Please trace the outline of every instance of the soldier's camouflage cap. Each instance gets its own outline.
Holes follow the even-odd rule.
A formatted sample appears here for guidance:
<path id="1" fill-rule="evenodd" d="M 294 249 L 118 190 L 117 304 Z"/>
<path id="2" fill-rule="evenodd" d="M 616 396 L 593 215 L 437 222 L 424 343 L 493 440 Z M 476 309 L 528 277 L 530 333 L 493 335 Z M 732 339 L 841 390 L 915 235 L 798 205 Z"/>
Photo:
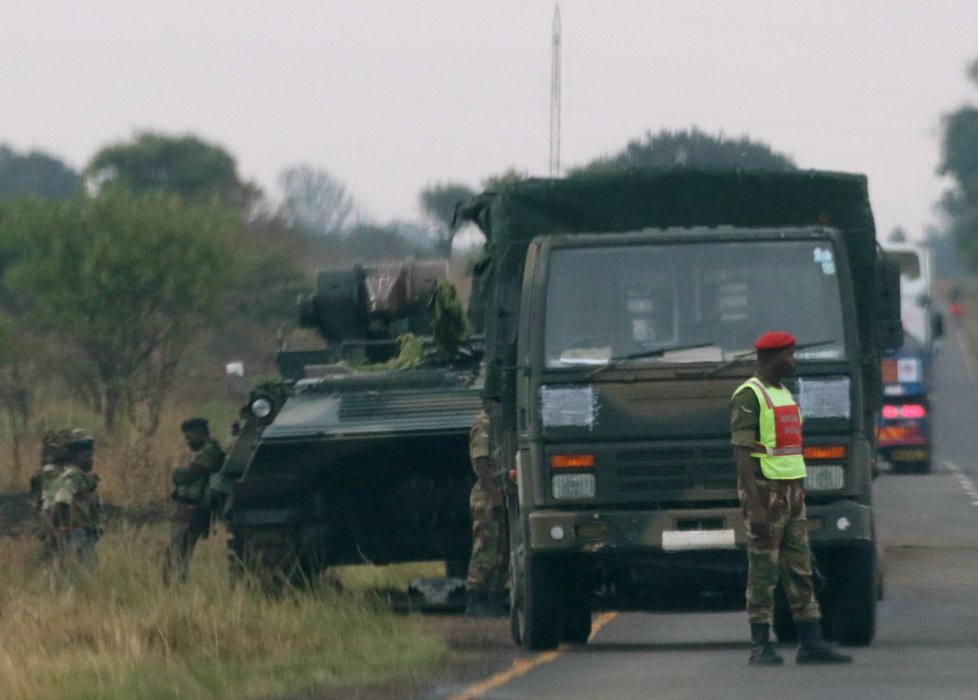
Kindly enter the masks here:
<path id="1" fill-rule="evenodd" d="M 45 431 L 42 435 L 42 445 L 41 458 L 42 464 L 50 464 L 59 462 L 67 459 L 66 447 L 72 436 L 72 429 L 61 429 L 59 430 L 51 430 Z"/>

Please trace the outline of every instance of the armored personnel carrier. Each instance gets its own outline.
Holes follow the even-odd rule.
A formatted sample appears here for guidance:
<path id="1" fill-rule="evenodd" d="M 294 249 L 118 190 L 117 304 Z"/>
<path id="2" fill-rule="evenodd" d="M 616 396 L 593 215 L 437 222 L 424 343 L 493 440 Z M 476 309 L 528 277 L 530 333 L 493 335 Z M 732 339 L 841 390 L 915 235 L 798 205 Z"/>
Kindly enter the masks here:
<path id="1" fill-rule="evenodd" d="M 320 352 L 280 352 L 277 358 L 282 381 L 257 386 L 242 411 L 238 436 L 220 473 L 212 479 L 212 489 L 226 494 L 232 559 L 250 569 L 271 572 L 293 582 L 309 581 L 328 566 L 364 563 L 383 564 L 408 561 L 445 560 L 449 575 L 463 575 L 471 547 L 468 494 L 473 480 L 467 450 L 469 429 L 481 409 L 480 344 L 461 333 L 435 344 L 433 322 L 439 295 L 447 289 L 448 262 L 443 261 L 396 263 L 319 271 L 314 293 L 299 298 L 300 324 L 316 328 L 327 344 Z"/>

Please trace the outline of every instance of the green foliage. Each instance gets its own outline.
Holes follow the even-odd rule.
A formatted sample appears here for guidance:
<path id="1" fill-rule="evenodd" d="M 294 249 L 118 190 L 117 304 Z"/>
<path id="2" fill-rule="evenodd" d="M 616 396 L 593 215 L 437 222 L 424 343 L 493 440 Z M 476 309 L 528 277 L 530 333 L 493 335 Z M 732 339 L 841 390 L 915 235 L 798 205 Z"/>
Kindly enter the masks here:
<path id="1" fill-rule="evenodd" d="M 0 202 L 24 195 L 35 195 L 51 199 L 64 200 L 71 198 L 77 191 L 81 183 L 81 177 L 69 166 L 57 159 L 37 151 L 33 151 L 25 155 L 19 155 L 9 147 L 0 145 Z"/>
<path id="2" fill-rule="evenodd" d="M 951 176 L 955 186 L 941 197 L 940 207 L 947 222 L 947 231 L 954 240 L 967 265 L 973 269 L 978 269 L 978 108 L 967 105 L 944 117 L 941 145 L 941 160 L 937 169 L 940 174 Z M 978 86 L 978 59 L 968 66 L 967 74 Z"/>
<path id="3" fill-rule="evenodd" d="M 500 187 L 527 179 L 529 176 L 526 172 L 518 170 L 514 168 L 510 168 L 502 173 L 488 177 L 483 180 L 482 187 L 487 190 L 496 189 Z"/>
<path id="4" fill-rule="evenodd" d="M 440 280 L 435 291 L 434 300 L 434 330 L 433 334 L 436 347 L 441 351 L 450 354 L 455 352 L 463 341 L 468 338 L 471 330 L 468 318 L 464 307 L 458 298 L 455 286 L 447 280 Z"/>
<path id="5" fill-rule="evenodd" d="M 687 131 L 675 131 L 663 130 L 654 135 L 647 131 L 644 138 L 630 141 L 621 153 L 598 159 L 571 173 L 619 171 L 634 168 L 652 168 L 682 166 L 732 167 L 777 170 L 793 170 L 797 167 L 790 157 L 776 152 L 765 144 L 751 140 L 746 135 L 734 140 L 723 135 L 713 136 L 705 133 L 694 127 Z"/>
<path id="6" fill-rule="evenodd" d="M 438 254 L 448 256 L 451 252 L 452 239 L 454 234 L 455 211 L 458 204 L 467 200 L 474 196 L 475 192 L 463 184 L 455 183 L 440 184 L 430 185 L 421 191 L 419 198 L 421 209 L 435 227 L 436 247 Z"/>
<path id="7" fill-rule="evenodd" d="M 132 142 L 112 144 L 101 149 L 91 160 L 84 172 L 100 185 L 114 181 L 124 183 L 138 194 L 174 193 L 186 201 L 199 202 L 216 199 L 232 209 L 246 210 L 258 195 L 257 187 L 239 181 L 235 159 L 223 149 L 191 135 L 176 137 L 151 132 L 139 133 Z"/>
<path id="8" fill-rule="evenodd" d="M 32 320 L 70 340 L 88 358 L 95 386 L 86 396 L 109 428 L 115 424 L 120 408 L 131 418 L 138 403 L 148 405 L 153 425 L 158 418 L 159 404 L 170 386 L 188 342 L 213 312 L 229 281 L 230 237 L 236 223 L 228 214 L 212 208 L 186 205 L 173 195 L 137 195 L 122 187 L 105 187 L 96 198 L 83 196 L 63 205 L 29 199 L 9 208 L 0 226 L 0 234 L 11 240 L 17 255 L 6 276 L 9 286 L 21 299 L 29 301 Z"/>
<path id="9" fill-rule="evenodd" d="M 366 262 L 382 260 L 397 260 L 409 257 L 423 257 L 427 251 L 417 245 L 412 243 L 403 237 L 393 228 L 385 226 L 367 225 L 361 225 L 354 228 L 339 240 L 330 243 L 330 248 L 359 260 Z"/>

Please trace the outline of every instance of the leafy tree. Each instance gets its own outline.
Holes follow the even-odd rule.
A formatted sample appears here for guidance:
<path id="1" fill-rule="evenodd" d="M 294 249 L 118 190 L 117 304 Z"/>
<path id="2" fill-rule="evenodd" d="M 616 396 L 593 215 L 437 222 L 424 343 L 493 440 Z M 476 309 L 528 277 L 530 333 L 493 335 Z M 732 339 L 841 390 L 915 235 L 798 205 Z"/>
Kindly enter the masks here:
<path id="1" fill-rule="evenodd" d="M 138 133 L 132 142 L 108 145 L 97 152 L 85 169 L 85 174 L 99 186 L 111 182 L 123 182 L 136 194 L 173 193 L 188 202 L 202 202 L 216 199 L 225 206 L 240 211 L 246 211 L 258 197 L 259 191 L 254 185 L 242 182 L 239 178 L 235 159 L 221 147 L 206 142 L 192 135 L 174 137 L 152 132 Z"/>
<path id="2" fill-rule="evenodd" d="M 589 172 L 635 168 L 646 168 L 684 166 L 734 167 L 780 170 L 792 170 L 797 167 L 790 157 L 776 152 L 763 143 L 753 141 L 746 136 L 734 140 L 723 135 L 712 136 L 694 127 L 688 131 L 675 131 L 663 130 L 654 135 L 647 131 L 644 138 L 630 141 L 621 153 L 600 158 L 572 172 Z"/>
<path id="3" fill-rule="evenodd" d="M 356 214 L 357 206 L 344 185 L 326 171 L 305 165 L 285 168 L 280 174 L 278 180 L 283 196 L 283 203 L 280 214 L 287 224 L 310 234 L 322 236 L 336 236 L 348 230 Z"/>
<path id="4" fill-rule="evenodd" d="M 945 216 L 949 232 L 971 268 L 978 268 L 978 108 L 966 105 L 944 117 L 941 160 L 938 167 L 938 173 L 952 177 L 955 186 L 943 195 L 939 206 Z M 968 66 L 967 75 L 978 86 L 978 59 Z"/>
<path id="5" fill-rule="evenodd" d="M 189 342 L 213 313 L 231 274 L 228 262 L 234 249 L 230 237 L 236 225 L 232 216 L 211 206 L 188 205 L 172 194 L 136 194 L 120 186 L 103 187 L 97 196 L 81 196 L 67 203 L 54 203 L 35 199 L 20 201 L 9 207 L 0 225 L 0 235 L 12 242 L 16 255 L 4 279 L 13 291 L 29 303 L 31 321 L 64 337 L 80 352 L 84 364 L 65 363 L 66 377 L 80 397 L 102 416 L 106 428 L 112 429 L 122 417 L 136 421 L 139 408 L 148 421 L 143 426 L 148 434 L 156 431 L 164 401 L 170 390 Z"/>
<path id="6" fill-rule="evenodd" d="M 24 195 L 35 195 L 58 200 L 70 199 L 77 191 L 81 183 L 81 176 L 62 161 L 37 151 L 33 151 L 24 155 L 18 154 L 7 146 L 0 145 L 0 202 Z"/>
<path id="7" fill-rule="evenodd" d="M 454 233 L 455 208 L 458 204 L 472 197 L 475 193 L 467 186 L 457 183 L 440 184 L 430 185 L 420 192 L 419 198 L 421 209 L 434 227 L 435 247 L 439 255 L 447 256 L 451 255 L 452 240 Z"/>
<path id="8" fill-rule="evenodd" d="M 482 184 L 484 189 L 491 189 L 500 187 L 504 185 L 518 182 L 528 178 L 528 174 L 524 171 L 520 171 L 515 168 L 510 168 L 502 173 L 485 178 Z"/>

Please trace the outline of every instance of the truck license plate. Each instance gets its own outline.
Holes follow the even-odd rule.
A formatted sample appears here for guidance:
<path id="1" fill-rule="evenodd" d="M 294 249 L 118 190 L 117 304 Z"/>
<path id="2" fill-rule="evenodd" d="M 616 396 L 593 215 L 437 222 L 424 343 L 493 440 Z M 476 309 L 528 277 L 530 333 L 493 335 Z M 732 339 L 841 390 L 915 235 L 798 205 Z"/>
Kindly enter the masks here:
<path id="1" fill-rule="evenodd" d="M 696 530 L 664 531 L 662 535 L 662 545 L 664 550 L 669 551 L 704 550 L 709 549 L 730 549 L 735 547 L 735 537 L 733 529 L 724 529 L 722 530 Z"/>

